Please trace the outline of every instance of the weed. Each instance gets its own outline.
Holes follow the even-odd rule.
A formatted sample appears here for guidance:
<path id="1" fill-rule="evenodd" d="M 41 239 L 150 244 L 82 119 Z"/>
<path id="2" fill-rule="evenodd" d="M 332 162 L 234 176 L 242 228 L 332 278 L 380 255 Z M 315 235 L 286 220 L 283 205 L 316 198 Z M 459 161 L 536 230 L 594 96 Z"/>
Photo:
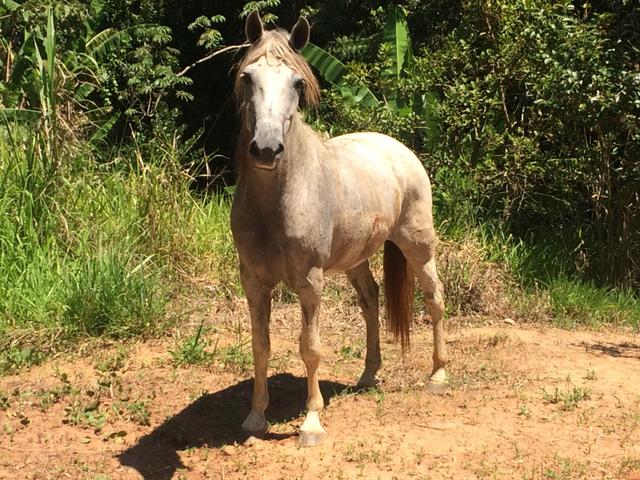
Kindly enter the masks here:
<path id="1" fill-rule="evenodd" d="M 69 406 L 65 407 L 65 418 L 62 422 L 70 425 L 79 426 L 85 428 L 92 428 L 97 432 L 103 428 L 107 419 L 105 415 L 99 411 L 100 402 L 96 400 L 85 404 L 76 399 Z"/>
<path id="2" fill-rule="evenodd" d="M 504 332 L 497 332 L 486 339 L 486 341 L 487 345 L 491 347 L 495 347 L 503 343 L 507 343 L 508 342 L 510 338 L 508 334 Z"/>
<path id="3" fill-rule="evenodd" d="M 98 360 L 94 366 L 97 372 L 104 374 L 112 372 L 116 372 L 124 368 L 126 363 L 126 360 L 129 354 L 127 348 L 120 346 L 114 354 L 102 356 Z"/>
<path id="4" fill-rule="evenodd" d="M 618 474 L 621 478 L 624 475 L 633 478 L 630 474 L 634 473 L 640 473 L 640 458 L 625 457 L 622 461 L 619 470 Z"/>
<path id="5" fill-rule="evenodd" d="M 210 343 L 202 337 L 204 331 L 203 328 L 203 324 L 204 320 L 202 320 L 198 329 L 194 335 L 187 338 L 175 349 L 170 351 L 173 361 L 176 366 L 189 365 L 194 365 L 208 363 L 214 355 L 217 348 L 217 341 L 214 347 L 214 351 L 210 352 L 206 350 Z"/>
<path id="6" fill-rule="evenodd" d="M 125 416 L 130 421 L 142 426 L 150 426 L 150 414 L 147 403 L 148 402 L 141 400 L 131 402 L 121 402 L 117 408 L 119 414 Z"/>
<path id="7" fill-rule="evenodd" d="M 356 444 L 348 444 L 344 452 L 344 457 L 345 461 L 350 462 L 357 463 L 363 466 L 371 463 L 376 464 L 385 463 L 389 461 L 391 457 L 389 450 L 380 448 L 372 447 L 372 444 L 363 442 L 357 442 Z M 378 443 L 373 445 L 381 446 L 382 444 Z"/>
<path id="8" fill-rule="evenodd" d="M 588 389 L 579 387 L 574 387 L 570 390 L 564 391 L 555 386 L 553 394 L 549 392 L 543 387 L 543 400 L 552 404 L 559 404 L 564 411 L 574 411 L 580 401 L 591 399 L 590 391 Z"/>
<path id="9" fill-rule="evenodd" d="M 291 358 L 295 355 L 293 351 L 287 350 L 284 354 L 274 355 L 269 361 L 269 368 L 273 370 L 276 373 L 281 373 L 287 371 Z"/>
<path id="10" fill-rule="evenodd" d="M 88 335 L 108 336 L 117 338 L 153 334 L 172 319 L 167 310 L 167 302 L 182 278 L 204 273 L 221 280 L 215 289 L 236 296 L 240 291 L 231 233 L 228 226 L 229 196 L 196 196 L 190 188 L 183 166 L 187 151 L 171 138 L 159 138 L 144 156 L 140 151 L 114 152 L 113 158 L 99 158 L 90 150 L 70 142 L 59 145 L 61 162 L 53 161 L 45 135 L 17 124 L 0 125 L 0 242 L 2 249 L 0 268 L 0 373 L 11 372 L 40 362 L 44 354 Z M 29 334 L 29 344 L 17 344 Z M 35 347 L 47 340 L 46 349 Z M 141 164 L 143 157 L 150 163 Z"/>
<path id="11" fill-rule="evenodd" d="M 68 395 L 72 392 L 72 388 L 71 384 L 67 381 L 63 381 L 61 385 L 57 387 L 51 389 L 45 390 L 40 392 L 38 396 L 40 397 L 39 405 L 40 409 L 44 412 L 50 407 L 54 404 L 58 403 L 61 399 Z"/>
<path id="12" fill-rule="evenodd" d="M 532 413 L 529 407 L 525 404 L 521 404 L 519 410 L 518 415 L 522 416 L 528 419 L 532 417 Z"/>
<path id="13" fill-rule="evenodd" d="M 168 300 L 160 281 L 159 272 L 148 269 L 148 264 L 152 257 L 141 258 L 137 256 L 114 251 L 101 253 L 96 256 L 81 263 L 69 275 L 67 280 L 69 287 L 65 317 L 66 323 L 81 326 L 84 333 L 93 336 L 105 335 L 116 338 L 129 337 L 153 330 L 152 320 L 160 317 Z"/>
<path id="14" fill-rule="evenodd" d="M 10 406 L 9 398 L 7 394 L 1 391 L 0 392 L 0 410 L 7 410 Z"/>
<path id="15" fill-rule="evenodd" d="M 608 289 L 599 287 L 591 283 L 561 277 L 548 281 L 546 288 L 549 293 L 550 300 L 554 315 L 554 323 L 563 328 L 573 329 L 581 325 L 593 328 L 599 328 L 605 325 L 626 325 L 631 326 L 637 331 L 640 327 L 640 299 L 630 290 L 612 288 Z"/>
<path id="16" fill-rule="evenodd" d="M 591 369 L 589 370 L 588 370 L 583 378 L 591 381 L 597 380 L 597 375 L 595 371 L 596 370 Z"/>
<path id="17" fill-rule="evenodd" d="M 216 353 L 216 357 L 222 362 L 223 366 L 239 373 L 245 373 L 250 370 L 250 369 L 253 364 L 253 357 L 251 353 L 247 351 L 245 344 L 241 343 L 222 348 Z"/>
<path id="18" fill-rule="evenodd" d="M 556 455 L 554 459 L 555 466 L 551 467 L 547 467 L 542 470 L 542 479 L 547 480 L 566 480 L 576 478 L 585 478 L 588 471 L 587 466 L 582 463 L 574 461 L 574 460 Z"/>
<path id="19" fill-rule="evenodd" d="M 376 418 L 381 419 L 383 415 L 383 411 L 385 396 L 385 392 L 377 386 L 376 387 L 372 387 L 365 390 L 365 394 L 372 397 L 376 403 Z"/>
<path id="20" fill-rule="evenodd" d="M 40 364 L 44 356 L 42 353 L 30 347 L 11 347 L 7 352 L 0 355 L 0 374 L 5 373 L 11 373 L 23 368 Z"/>
<path id="21" fill-rule="evenodd" d="M 338 352 L 339 355 L 342 360 L 358 359 L 362 359 L 362 349 L 354 347 L 348 346 L 342 346 Z"/>

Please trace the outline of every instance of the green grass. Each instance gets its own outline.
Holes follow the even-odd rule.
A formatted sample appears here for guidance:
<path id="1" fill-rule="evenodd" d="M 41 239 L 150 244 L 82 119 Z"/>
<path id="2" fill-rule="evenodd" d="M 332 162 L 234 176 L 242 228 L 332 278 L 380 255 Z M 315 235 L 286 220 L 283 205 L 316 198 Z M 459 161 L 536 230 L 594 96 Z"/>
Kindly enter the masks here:
<path id="1" fill-rule="evenodd" d="M 598 329 L 606 326 L 629 327 L 640 331 L 640 295 L 630 288 L 602 286 L 581 277 L 570 263 L 570 256 L 557 244 L 530 244 L 505 233 L 506 228 L 498 225 L 486 224 L 463 232 L 459 228 L 443 227 L 444 240 L 460 245 L 466 242 L 474 247 L 465 250 L 473 255 L 449 257 L 449 263 L 441 271 L 446 289 L 448 308 L 469 313 L 477 312 L 482 313 L 482 291 L 502 288 L 510 298 L 510 311 L 501 311 L 504 316 L 516 316 L 532 320 L 547 318 L 556 326 L 569 329 L 582 327 Z M 479 276 L 491 268 L 501 271 L 503 275 L 494 276 L 493 281 L 507 281 L 506 285 L 492 285 L 490 275 L 489 282 Z M 477 267 L 482 262 L 482 268 Z"/>
<path id="2" fill-rule="evenodd" d="M 211 345 L 209 341 L 203 337 L 204 329 L 204 324 L 202 320 L 195 334 L 187 338 L 176 346 L 170 353 L 172 357 L 174 365 L 179 366 L 203 364 L 208 363 L 212 358 L 217 349 L 217 344 L 212 352 L 206 349 Z"/>
<path id="3" fill-rule="evenodd" d="M 581 326 L 598 328 L 604 325 L 631 326 L 636 330 L 640 329 L 640 300 L 632 291 L 618 288 L 609 288 L 599 287 L 591 283 L 560 276 L 549 281 L 546 286 L 554 316 L 554 322 L 559 326 L 572 329 Z"/>
<path id="4" fill-rule="evenodd" d="M 555 386 L 554 392 L 550 392 L 543 388 L 543 400 L 549 403 L 560 405 L 561 409 L 565 411 L 572 411 L 576 409 L 579 403 L 584 400 L 589 400 L 591 396 L 589 389 L 574 386 L 573 388 L 567 390 L 563 390 Z"/>
<path id="5" fill-rule="evenodd" d="M 183 287 L 199 277 L 206 277 L 221 295 L 236 295 L 239 291 L 232 240 L 228 225 L 230 199 L 226 196 L 213 197 L 196 195 L 190 188 L 191 180 L 181 165 L 188 159 L 188 151 L 175 151 L 175 142 L 159 140 L 144 151 L 133 149 L 103 160 L 86 148 L 69 149 L 61 159 L 51 158 L 47 138 L 18 126 L 0 125 L 0 293 L 0 374 L 38 363 L 46 354 L 88 336 L 120 338 L 158 334 L 174 318 L 170 302 Z"/>

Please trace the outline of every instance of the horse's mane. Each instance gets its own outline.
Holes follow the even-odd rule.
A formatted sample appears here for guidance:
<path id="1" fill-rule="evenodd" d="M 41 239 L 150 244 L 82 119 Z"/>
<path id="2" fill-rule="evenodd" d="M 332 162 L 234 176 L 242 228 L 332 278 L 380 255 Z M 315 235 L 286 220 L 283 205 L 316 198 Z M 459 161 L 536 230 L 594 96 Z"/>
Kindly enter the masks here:
<path id="1" fill-rule="evenodd" d="M 304 92 L 304 106 L 309 107 L 315 107 L 319 104 L 320 94 L 320 88 L 317 80 L 309 65 L 301 54 L 289 45 L 289 33 L 281 29 L 265 31 L 259 41 L 250 46 L 246 54 L 237 67 L 234 85 L 234 92 L 237 104 L 241 106 L 243 102 L 240 78 L 240 73 L 249 65 L 257 61 L 261 57 L 266 55 L 269 60 L 273 59 L 283 63 L 303 77 L 306 84 Z"/>

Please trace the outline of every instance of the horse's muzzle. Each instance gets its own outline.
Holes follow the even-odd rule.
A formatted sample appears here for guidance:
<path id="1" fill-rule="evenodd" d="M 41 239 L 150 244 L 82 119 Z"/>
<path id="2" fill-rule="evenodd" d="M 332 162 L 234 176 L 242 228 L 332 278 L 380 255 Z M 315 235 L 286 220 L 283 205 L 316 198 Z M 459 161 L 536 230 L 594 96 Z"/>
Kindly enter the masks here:
<path id="1" fill-rule="evenodd" d="M 260 148 L 254 139 L 249 146 L 249 153 L 254 160 L 254 167 L 265 170 L 274 170 L 277 166 L 280 157 L 284 150 L 284 146 L 281 142 L 274 146 L 267 146 Z"/>

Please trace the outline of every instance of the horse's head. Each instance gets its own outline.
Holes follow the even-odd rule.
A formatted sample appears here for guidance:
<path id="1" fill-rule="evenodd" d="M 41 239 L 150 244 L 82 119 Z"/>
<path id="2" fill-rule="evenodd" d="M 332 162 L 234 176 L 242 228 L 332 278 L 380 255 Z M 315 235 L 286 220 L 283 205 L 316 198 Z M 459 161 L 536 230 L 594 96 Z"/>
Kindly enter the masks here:
<path id="1" fill-rule="evenodd" d="M 302 16 L 293 28 L 290 34 L 282 30 L 265 31 L 259 15 L 255 10 L 247 18 L 245 28 L 246 35 L 251 45 L 245 57 L 238 68 L 235 87 L 236 97 L 241 108 L 244 126 L 250 134 L 247 153 L 253 159 L 255 167 L 267 170 L 275 169 L 285 149 L 285 137 L 291 126 L 293 118 L 300 104 L 315 104 L 318 100 L 318 84 L 307 63 L 299 52 L 308 42 L 310 28 L 308 23 Z"/>

